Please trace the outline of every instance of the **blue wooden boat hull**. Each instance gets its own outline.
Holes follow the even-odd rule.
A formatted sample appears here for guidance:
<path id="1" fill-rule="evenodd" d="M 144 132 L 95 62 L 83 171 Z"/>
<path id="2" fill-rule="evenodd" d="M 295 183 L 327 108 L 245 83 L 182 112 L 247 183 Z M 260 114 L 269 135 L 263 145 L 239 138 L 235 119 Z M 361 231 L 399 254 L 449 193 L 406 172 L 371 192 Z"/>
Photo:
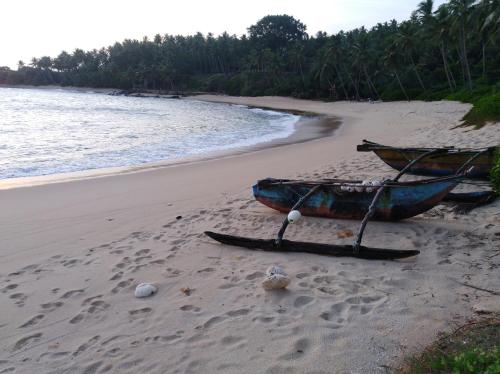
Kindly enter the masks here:
<path id="1" fill-rule="evenodd" d="M 482 150 L 461 149 L 452 147 L 441 148 L 442 152 L 427 157 L 420 161 L 406 172 L 409 174 L 428 176 L 454 176 L 460 167 L 472 157 Z M 363 152 L 372 151 L 388 165 L 397 170 L 402 170 L 410 161 L 419 157 L 430 150 L 430 148 L 402 148 L 386 146 L 364 140 L 362 144 L 357 146 L 357 150 Z M 476 179 L 489 179 L 490 172 L 494 163 L 494 151 L 495 147 L 490 147 L 488 151 L 476 158 L 468 167 L 469 171 L 466 177 Z"/>
<path id="2" fill-rule="evenodd" d="M 352 183 L 360 181 L 327 180 L 319 181 L 302 181 L 280 180 L 268 178 L 260 181 L 253 186 L 253 193 L 257 201 L 267 206 L 287 214 L 296 202 L 314 186 L 321 182 L 322 187 L 308 199 L 299 210 L 303 215 L 329 218 L 346 219 L 363 219 L 375 195 L 376 191 L 352 192 L 341 191 L 341 186 L 347 183 Z M 461 180 L 457 177 L 443 177 L 424 181 L 391 183 L 383 193 L 377 204 L 373 219 L 391 221 L 399 220 L 415 216 L 429 210 L 440 202 Z"/>

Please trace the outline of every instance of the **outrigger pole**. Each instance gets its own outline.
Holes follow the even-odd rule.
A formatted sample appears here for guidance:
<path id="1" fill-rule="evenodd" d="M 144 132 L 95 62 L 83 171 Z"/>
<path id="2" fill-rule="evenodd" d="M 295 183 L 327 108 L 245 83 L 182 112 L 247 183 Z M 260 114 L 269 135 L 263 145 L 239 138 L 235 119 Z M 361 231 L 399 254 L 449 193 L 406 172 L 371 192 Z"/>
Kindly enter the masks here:
<path id="1" fill-rule="evenodd" d="M 421 252 L 417 250 L 399 250 L 363 247 L 361 243 L 364 231 L 369 220 L 374 214 L 376 205 L 382 195 L 383 191 L 390 187 L 389 183 L 396 182 L 417 163 L 424 158 L 434 154 L 442 153 L 448 151 L 445 149 L 431 149 L 410 162 L 401 170 L 395 178 L 386 180 L 382 184 L 378 189 L 361 223 L 356 239 L 352 245 L 340 245 L 291 241 L 283 239 L 284 234 L 290 222 L 288 216 L 284 220 L 278 233 L 276 238 L 268 240 L 242 237 L 206 231 L 205 234 L 215 240 L 225 244 L 263 251 L 292 252 L 301 252 L 335 256 L 347 256 L 368 259 L 376 259 L 380 260 L 399 259 L 414 256 Z M 323 187 L 321 183 L 312 188 L 294 204 L 291 211 L 299 210 L 311 197 Z M 469 164 L 487 150 L 483 150 L 472 157 L 464 164 L 460 168 L 455 175 L 458 178 L 467 174 L 463 172 Z"/>
<path id="2" fill-rule="evenodd" d="M 369 219 L 372 217 L 375 212 L 376 205 L 385 189 L 387 188 L 387 184 L 391 182 L 396 182 L 408 171 L 418 162 L 424 158 L 434 154 L 442 152 L 442 150 L 436 149 L 427 152 L 421 155 L 413 160 L 409 163 L 399 172 L 395 178 L 391 179 L 385 180 L 382 184 L 378 189 L 369 207 L 368 211 L 365 215 L 361 223 L 356 239 L 353 244 L 353 249 L 354 253 L 358 253 L 361 243 L 363 234 Z"/>

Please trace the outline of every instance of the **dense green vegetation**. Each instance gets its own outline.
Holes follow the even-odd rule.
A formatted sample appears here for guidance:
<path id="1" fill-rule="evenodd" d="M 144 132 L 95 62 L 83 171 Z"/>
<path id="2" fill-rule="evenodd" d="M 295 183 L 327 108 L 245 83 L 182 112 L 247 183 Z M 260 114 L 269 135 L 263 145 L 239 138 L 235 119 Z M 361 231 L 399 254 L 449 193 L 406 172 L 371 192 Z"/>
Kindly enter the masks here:
<path id="1" fill-rule="evenodd" d="M 56 57 L 43 56 L 32 60 L 28 65 L 21 61 L 16 71 L 0 67 L 0 84 L 64 85 L 176 91 L 205 91 L 239 95 L 287 95 L 306 98 L 323 98 L 332 100 L 355 99 L 381 99 L 385 100 L 418 99 L 431 100 L 461 96 L 460 100 L 471 101 L 471 93 L 486 90 L 492 98 L 480 103 L 481 107 L 472 116 L 488 119 L 498 98 L 500 67 L 499 25 L 500 21 L 500 0 L 451 0 L 434 10 L 433 0 L 423 0 L 409 20 L 399 23 L 394 20 L 378 24 L 369 30 L 362 27 L 333 35 L 319 32 L 314 36 L 308 35 L 304 24 L 290 16 L 267 16 L 248 28 L 248 34 L 239 37 L 225 33 L 219 36 L 198 34 L 190 36 L 157 35 L 151 40 L 127 40 L 99 50 L 84 51 L 78 48 L 72 53 L 62 52 Z"/>
<path id="2" fill-rule="evenodd" d="M 428 373 L 443 373 L 474 374 L 478 373 L 487 374 L 495 374 L 500 373 L 500 325 L 498 319 L 494 319 L 470 326 L 456 333 L 444 337 L 430 347 L 421 355 L 412 359 L 408 368 L 402 372 L 413 374 Z"/>
<path id="3" fill-rule="evenodd" d="M 465 124 L 468 125 L 474 125 L 478 127 L 482 126 L 489 121 L 497 120 L 500 116 L 500 92 L 489 95 L 484 96 L 471 101 L 474 105 L 471 111 L 464 116 Z"/>

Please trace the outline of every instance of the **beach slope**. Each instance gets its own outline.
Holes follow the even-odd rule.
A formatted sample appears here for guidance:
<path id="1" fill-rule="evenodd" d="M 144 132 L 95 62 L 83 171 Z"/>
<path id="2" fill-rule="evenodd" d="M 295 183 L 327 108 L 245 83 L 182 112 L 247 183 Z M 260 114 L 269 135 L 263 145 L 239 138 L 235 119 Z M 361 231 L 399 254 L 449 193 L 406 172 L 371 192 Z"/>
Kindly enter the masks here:
<path id="1" fill-rule="evenodd" d="M 417 351 L 434 339 L 440 330 L 448 330 L 474 316 L 475 311 L 498 311 L 499 297 L 481 289 L 498 291 L 500 202 L 479 208 L 466 215 L 456 213 L 451 205 L 441 205 L 420 216 L 397 223 L 369 223 L 365 238 L 367 246 L 421 250 L 420 256 L 402 261 L 373 261 L 302 254 L 264 253 L 219 245 L 202 234 L 206 230 L 265 238 L 273 237 L 285 217 L 253 201 L 250 186 L 259 178 L 386 177 L 396 174 L 373 154 L 355 153 L 356 146 L 364 138 L 387 144 L 478 146 L 500 144 L 498 123 L 475 130 L 455 127 L 471 106 L 454 102 L 326 103 L 284 98 L 235 98 L 219 96 L 200 96 L 201 100 L 219 101 L 284 110 L 297 110 L 339 117 L 343 124 L 329 137 L 216 158 L 110 176 L 4 190 L 0 191 L 0 300 L 2 318 L 0 322 L 0 372 L 171 373 L 380 373 L 396 368 L 406 354 Z M 327 243 L 350 243 L 353 238 L 340 238 L 348 230 L 356 232 L 359 222 L 306 218 L 288 229 L 286 238 Z M 267 292 L 260 286 L 266 267 L 276 264 L 283 266 L 293 280 L 286 291 Z M 135 299 L 134 287 L 141 282 L 156 283 L 159 292 L 151 298 Z"/>

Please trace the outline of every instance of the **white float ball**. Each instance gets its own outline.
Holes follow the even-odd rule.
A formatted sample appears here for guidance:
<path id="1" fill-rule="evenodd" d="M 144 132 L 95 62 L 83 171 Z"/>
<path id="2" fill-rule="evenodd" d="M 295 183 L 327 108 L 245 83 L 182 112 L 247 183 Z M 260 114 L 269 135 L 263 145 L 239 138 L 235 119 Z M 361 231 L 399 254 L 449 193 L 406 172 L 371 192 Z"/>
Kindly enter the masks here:
<path id="1" fill-rule="evenodd" d="M 142 298 L 150 296 L 156 293 L 157 291 L 157 287 L 149 283 L 141 283 L 136 287 L 135 292 L 135 297 L 140 298 Z"/>
<path id="2" fill-rule="evenodd" d="M 288 219 L 289 223 L 296 223 L 301 217 L 301 213 L 297 210 L 291 210 L 288 215 Z"/>

